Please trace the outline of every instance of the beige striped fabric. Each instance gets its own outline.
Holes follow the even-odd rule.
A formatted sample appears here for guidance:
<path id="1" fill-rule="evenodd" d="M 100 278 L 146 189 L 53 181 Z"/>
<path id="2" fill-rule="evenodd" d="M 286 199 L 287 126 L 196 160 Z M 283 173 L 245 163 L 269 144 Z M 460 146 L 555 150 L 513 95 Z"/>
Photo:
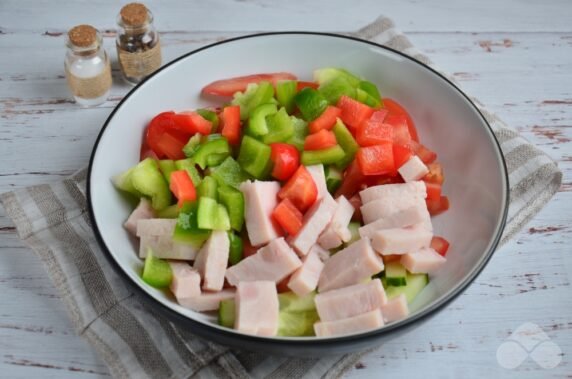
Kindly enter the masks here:
<path id="1" fill-rule="evenodd" d="M 47 271 L 61 295 L 77 333 L 86 338 L 106 363 L 115 378 L 338 378 L 356 363 L 363 353 L 321 358 L 298 359 L 233 350 L 198 338 L 184 328 L 179 327 L 145 305 L 130 290 L 109 264 L 95 239 L 87 212 L 85 195 L 86 173 L 85 168 L 62 182 L 35 186 L 3 194 L 0 197 L 8 215 L 12 218 L 23 241 L 35 251 L 44 263 Z M 495 116 L 489 113 L 477 102 L 483 113 L 491 124 L 505 154 L 510 174 L 510 212 L 502 242 L 507 240 L 535 215 L 557 190 L 561 181 L 561 173 L 551 159 L 520 136 Z M 396 30 L 390 19 L 380 18 L 353 35 L 380 43 L 404 52 L 427 64 L 432 63 L 410 44 L 407 38 Z"/>

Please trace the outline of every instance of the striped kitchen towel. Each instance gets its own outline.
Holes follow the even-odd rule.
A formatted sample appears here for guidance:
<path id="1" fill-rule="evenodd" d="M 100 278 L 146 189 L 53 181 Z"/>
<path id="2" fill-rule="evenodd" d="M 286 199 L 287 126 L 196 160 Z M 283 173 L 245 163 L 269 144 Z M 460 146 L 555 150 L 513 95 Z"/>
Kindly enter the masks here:
<path id="1" fill-rule="evenodd" d="M 363 353 L 321 358 L 289 358 L 234 350 L 200 339 L 149 308 L 139 299 L 113 270 L 96 241 L 86 209 L 85 187 L 86 173 L 85 168 L 66 180 L 52 184 L 39 185 L 3 194 L 0 198 L 8 215 L 12 218 L 23 241 L 38 253 L 66 305 L 77 333 L 88 340 L 108 366 L 113 376 L 119 378 L 186 378 L 190 377 L 241 378 L 330 378 L 339 377 L 356 363 Z M 480 109 L 492 126 L 505 156 L 510 174 L 510 205 L 509 216 L 502 242 L 506 241 L 534 216 L 559 188 L 562 175 L 552 160 L 479 104 Z M 431 64 L 428 58 L 415 49 L 403 34 L 399 33 L 389 19 L 382 17 L 353 35 L 375 41 L 406 53 L 427 64 Z"/>

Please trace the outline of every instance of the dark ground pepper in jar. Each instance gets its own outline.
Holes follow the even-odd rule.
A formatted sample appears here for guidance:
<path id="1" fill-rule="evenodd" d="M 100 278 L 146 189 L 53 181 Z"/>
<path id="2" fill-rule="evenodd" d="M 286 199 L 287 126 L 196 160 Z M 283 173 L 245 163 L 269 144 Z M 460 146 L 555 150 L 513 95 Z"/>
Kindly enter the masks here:
<path id="1" fill-rule="evenodd" d="M 153 25 L 153 15 L 142 3 L 131 3 L 124 6 L 121 10 L 118 16 L 117 21 L 119 28 L 116 41 L 119 65 L 126 81 L 132 84 L 137 84 L 151 74 L 161 66 L 161 51 L 159 38 L 158 34 Z"/>

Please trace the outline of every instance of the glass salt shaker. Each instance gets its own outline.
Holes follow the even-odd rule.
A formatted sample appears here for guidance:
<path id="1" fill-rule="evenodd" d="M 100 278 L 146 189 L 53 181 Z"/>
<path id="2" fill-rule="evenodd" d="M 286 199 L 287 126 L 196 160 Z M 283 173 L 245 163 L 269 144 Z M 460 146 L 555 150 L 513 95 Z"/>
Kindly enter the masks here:
<path id="1" fill-rule="evenodd" d="M 137 84 L 147 77 L 159 68 L 162 62 L 159 36 L 154 26 L 152 13 L 148 10 L 144 4 L 138 3 L 131 3 L 124 6 L 121 10 L 117 18 L 118 30 L 116 42 L 118 59 L 121 70 L 126 81 L 131 84 Z"/>
<path id="2" fill-rule="evenodd" d="M 67 82 L 76 102 L 81 105 L 86 107 L 99 105 L 106 101 L 109 92 L 112 84 L 111 68 L 109 59 L 102 45 L 102 39 L 100 33 L 93 27 L 89 25 L 78 25 L 68 31 L 66 43 L 67 49 L 64 65 Z"/>

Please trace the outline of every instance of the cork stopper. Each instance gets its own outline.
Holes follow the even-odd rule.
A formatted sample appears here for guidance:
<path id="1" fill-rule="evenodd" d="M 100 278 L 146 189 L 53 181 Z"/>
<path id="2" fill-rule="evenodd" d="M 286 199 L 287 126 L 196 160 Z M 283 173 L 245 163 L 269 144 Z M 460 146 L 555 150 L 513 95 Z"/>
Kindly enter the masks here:
<path id="1" fill-rule="evenodd" d="M 74 45 L 80 47 L 87 47 L 92 45 L 96 42 L 97 38 L 97 31 L 93 26 L 82 24 L 84 25 L 78 25 L 74 27 L 68 31 L 68 37 L 70 42 Z"/>
<path id="2" fill-rule="evenodd" d="M 134 2 L 136 3 L 130 3 L 126 5 L 121 9 L 120 14 L 121 19 L 125 25 L 133 27 L 143 26 L 147 22 L 148 16 L 148 10 L 144 4 Z"/>

